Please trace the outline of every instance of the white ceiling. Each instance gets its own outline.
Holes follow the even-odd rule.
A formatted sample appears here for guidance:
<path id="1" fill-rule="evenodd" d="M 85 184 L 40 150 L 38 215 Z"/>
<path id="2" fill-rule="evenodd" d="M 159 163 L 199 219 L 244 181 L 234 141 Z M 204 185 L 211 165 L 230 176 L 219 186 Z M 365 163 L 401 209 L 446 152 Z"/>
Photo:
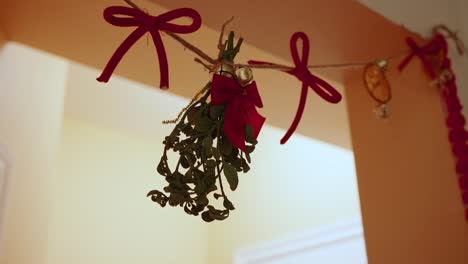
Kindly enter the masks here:
<path id="1" fill-rule="evenodd" d="M 398 24 L 402 24 L 410 30 L 426 36 L 430 33 L 432 25 L 442 23 L 447 25 L 452 28 L 456 28 L 460 29 L 463 25 L 462 20 L 467 18 L 463 18 L 463 10 L 467 11 L 468 1 L 464 0 L 357 0 L 361 3 L 365 5 L 389 19 Z"/>

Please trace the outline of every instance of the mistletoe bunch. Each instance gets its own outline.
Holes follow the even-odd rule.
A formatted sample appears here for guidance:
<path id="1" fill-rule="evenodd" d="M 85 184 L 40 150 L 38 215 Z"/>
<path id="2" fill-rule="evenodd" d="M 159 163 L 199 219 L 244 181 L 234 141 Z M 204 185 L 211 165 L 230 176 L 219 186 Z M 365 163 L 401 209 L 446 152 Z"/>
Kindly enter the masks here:
<path id="1" fill-rule="evenodd" d="M 126 53 L 145 33 L 150 33 L 157 52 L 161 77 L 160 85 L 161 89 L 169 88 L 169 72 L 167 56 L 162 39 L 161 32 L 172 38 L 197 55 L 196 61 L 214 73 L 212 79 L 201 92 L 199 101 L 195 99 L 180 113 L 181 121 L 167 121 L 176 124 L 172 133 L 164 139 L 164 152 L 156 171 L 165 178 L 168 184 L 162 191 L 154 190 L 148 193 L 149 198 L 163 206 L 182 206 L 189 215 L 201 215 L 206 222 L 226 219 L 234 206 L 226 195 L 222 182 L 227 181 L 231 190 L 236 190 L 239 180 L 239 173 L 249 172 L 250 155 L 254 150 L 257 143 L 257 138 L 265 120 L 255 109 L 264 107 L 250 68 L 275 69 L 294 76 L 302 82 L 302 92 L 296 115 L 281 144 L 286 143 L 298 126 L 303 114 L 309 88 L 322 98 L 331 103 L 338 103 L 341 99 L 340 93 L 325 81 L 311 73 L 308 66 L 309 40 L 304 32 L 295 32 L 290 41 L 291 54 L 295 65 L 291 67 L 274 63 L 249 60 L 247 64 L 235 64 L 234 59 L 240 50 L 242 38 L 235 44 L 233 31 L 227 41 L 223 42 L 225 26 L 233 19 L 226 22 L 222 27 L 218 45 L 219 52 L 217 58 L 213 58 L 178 35 L 196 32 L 201 26 L 201 16 L 196 10 L 189 8 L 178 8 L 156 16 L 150 15 L 130 0 L 124 1 L 132 7 L 112 6 L 104 9 L 104 19 L 110 24 L 120 27 L 137 27 L 115 51 L 97 80 L 101 82 L 107 82 Z M 169 167 L 169 152 L 174 152 L 179 158 L 173 170 Z M 183 17 L 190 18 L 193 22 L 183 25 L 176 24 L 173 20 Z M 210 196 L 222 202 L 223 208 L 215 207 Z M 297 46 L 302 41 L 302 55 Z"/>
<path id="2" fill-rule="evenodd" d="M 232 191 L 236 190 L 239 182 L 239 173 L 247 173 L 250 169 L 251 159 L 250 155 L 255 149 L 257 142 L 256 138 L 258 134 L 248 122 L 244 123 L 241 137 L 244 145 L 236 146 L 226 134 L 225 128 L 231 126 L 226 119 L 227 109 L 237 97 L 232 100 L 228 100 L 223 104 L 214 104 L 212 91 L 214 91 L 213 82 L 209 82 L 202 91 L 203 96 L 189 107 L 171 133 L 163 142 L 165 148 L 157 169 L 158 173 L 164 177 L 168 184 L 162 191 L 154 190 L 147 194 L 152 200 L 164 207 L 168 204 L 174 207 L 178 206 L 183 207 L 186 213 L 195 216 L 201 214 L 202 219 L 207 222 L 226 219 L 235 207 L 226 195 L 223 182 L 227 182 Z M 220 56 L 220 61 L 231 64 L 239 51 L 242 39 L 234 47 L 234 35 L 232 31 L 225 45 L 224 51 Z M 177 153 L 179 158 L 174 170 L 169 169 L 168 155 L 170 151 Z M 234 73 L 221 70 L 215 74 L 240 82 Z M 216 208 L 210 201 L 210 197 L 222 201 L 222 208 Z M 247 114 L 247 120 L 251 116 L 246 113 L 237 113 L 238 115 Z M 211 102 L 207 102 L 211 94 Z M 246 95 L 243 91 L 240 96 Z"/>

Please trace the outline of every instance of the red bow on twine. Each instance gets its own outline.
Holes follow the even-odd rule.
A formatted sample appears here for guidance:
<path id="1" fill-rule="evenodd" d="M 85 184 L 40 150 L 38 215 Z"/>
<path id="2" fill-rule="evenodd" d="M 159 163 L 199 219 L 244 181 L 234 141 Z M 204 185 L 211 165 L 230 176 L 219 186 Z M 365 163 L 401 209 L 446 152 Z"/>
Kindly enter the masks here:
<path id="1" fill-rule="evenodd" d="M 217 105 L 226 104 L 224 127 L 224 132 L 233 145 L 243 151 L 246 149 L 245 140 L 245 133 L 246 125 L 249 124 L 253 129 L 253 137 L 257 138 L 260 131 L 266 119 L 257 112 L 256 107 L 262 108 L 263 104 L 255 82 L 243 87 L 234 79 L 217 74 L 214 74 L 211 86 L 211 105 Z"/>
<path id="2" fill-rule="evenodd" d="M 296 32 L 291 36 L 290 44 L 291 54 L 296 67 L 294 69 L 285 71 L 302 81 L 302 87 L 300 101 L 296 115 L 290 127 L 285 135 L 281 140 L 281 144 L 285 144 L 297 128 L 303 114 L 305 107 L 308 90 L 308 86 L 313 90 L 322 98 L 328 102 L 335 104 L 340 102 L 342 98 L 341 94 L 332 86 L 322 79 L 312 74 L 308 69 L 309 49 L 310 45 L 309 40 L 306 34 L 302 32 Z M 299 57 L 297 46 L 298 39 L 302 39 L 302 58 Z M 258 64 L 274 65 L 271 63 L 251 60 L 248 63 L 252 65 Z"/>
<path id="3" fill-rule="evenodd" d="M 462 199 L 465 205 L 465 214 L 467 222 L 468 220 L 468 147 L 467 143 L 468 137 L 468 133 L 465 129 L 466 120 L 462 113 L 462 106 L 458 96 L 455 74 L 452 69 L 451 62 L 447 55 L 448 45 L 443 35 L 437 34 L 428 44 L 422 47 L 418 47 L 413 39 L 409 38 L 406 40 L 412 50 L 411 54 L 403 60 L 399 67 L 400 71 L 405 67 L 414 56 L 418 56 L 422 61 L 426 72 L 433 80 L 437 79 L 441 88 L 441 93 L 447 113 L 446 123 L 449 133 L 448 137 L 452 147 L 452 151 L 456 159 L 456 171 L 459 176 L 458 178 L 459 186 L 462 192 Z M 448 73 L 447 79 L 443 77 L 444 73 Z M 435 56 L 431 62 L 431 56 Z"/>
<path id="4" fill-rule="evenodd" d="M 158 16 L 151 16 L 138 9 L 120 6 L 113 6 L 105 9 L 104 14 L 104 19 L 109 23 L 115 26 L 122 27 L 137 27 L 124 41 L 115 52 L 109 61 L 100 77 L 96 78 L 100 82 L 108 82 L 118 64 L 126 53 L 146 32 L 150 32 L 157 52 L 160 66 L 160 73 L 161 77 L 160 84 L 160 88 L 165 89 L 169 88 L 169 80 L 168 65 L 166 53 L 160 34 L 160 30 L 184 34 L 193 32 L 199 29 L 201 25 L 201 18 L 199 14 L 196 10 L 188 8 L 182 8 L 170 11 Z M 189 25 L 179 25 L 168 22 L 181 17 L 189 17 L 194 21 Z M 121 16 L 129 16 L 127 17 L 119 17 Z"/>
<path id="5" fill-rule="evenodd" d="M 416 43 L 415 40 L 411 38 L 407 38 L 406 41 L 412 52 L 400 63 L 398 67 L 399 71 L 403 70 L 415 56 L 419 57 L 423 64 L 424 68 L 427 73 L 432 79 L 436 78 L 438 73 L 441 69 L 443 65 L 436 65 L 436 63 L 442 63 L 447 54 L 447 44 L 444 37 L 438 34 L 428 43 L 420 48 Z M 429 60 L 434 57 L 433 61 Z"/>

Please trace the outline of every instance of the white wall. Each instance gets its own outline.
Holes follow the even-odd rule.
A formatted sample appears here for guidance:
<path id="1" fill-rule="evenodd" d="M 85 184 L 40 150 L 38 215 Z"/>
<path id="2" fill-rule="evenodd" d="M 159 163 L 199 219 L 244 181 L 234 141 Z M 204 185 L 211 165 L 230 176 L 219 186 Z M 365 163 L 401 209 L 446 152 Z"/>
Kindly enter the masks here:
<path id="1" fill-rule="evenodd" d="M 7 199 L 7 208 L 5 222 L 1 263 L 28 264 L 32 263 L 39 264 L 45 263 L 47 247 L 47 233 L 49 227 L 50 201 L 50 178 L 53 172 L 61 124 L 67 67 L 67 62 L 59 58 L 13 43 L 8 43 L 0 52 L 0 144 L 6 144 L 12 157 L 13 164 Z"/>
<path id="2" fill-rule="evenodd" d="M 283 135 L 285 131 L 265 125 L 261 133 L 258 146 L 252 157 L 252 170 L 247 174 L 240 175 L 240 181 L 239 186 L 235 193 L 231 194 L 231 200 L 237 208 L 226 221 L 210 225 L 210 263 L 226 264 L 231 263 L 234 252 L 241 248 L 252 246 L 267 241 L 280 239 L 292 233 L 301 232 L 353 217 L 360 218 L 360 212 L 354 164 L 354 158 L 352 152 L 312 139 L 297 134 L 285 145 L 280 145 L 279 140 Z"/>
<path id="3" fill-rule="evenodd" d="M 162 187 L 166 181 L 156 173 L 155 167 L 162 152 L 162 135 L 157 134 L 149 138 L 77 120 L 65 118 L 57 166 L 58 170 L 52 184 L 52 210 L 50 219 L 48 264 L 99 264 L 103 263 L 124 264 L 132 263 L 197 264 L 206 264 L 208 240 L 207 231 L 208 226 L 198 218 L 186 215 L 180 208 L 162 208 L 145 196 L 148 191 Z M 163 129 L 160 134 L 167 132 Z"/>
<path id="4" fill-rule="evenodd" d="M 61 166 L 67 169 L 56 182 L 66 186 L 67 182 L 80 187 L 67 193 L 71 195 L 63 200 L 54 212 L 70 212 L 68 216 L 59 216 L 61 229 L 65 231 L 67 225 L 76 213 L 78 203 L 81 189 L 85 188 L 85 184 L 92 189 L 89 193 L 96 205 L 90 206 L 95 223 L 87 222 L 89 226 L 97 224 L 104 215 L 117 213 L 121 202 L 124 208 L 132 207 L 131 212 L 147 215 L 149 219 L 156 217 L 164 219 L 170 218 L 175 223 L 182 221 L 201 223 L 200 219 L 187 216 L 180 210 L 154 207 L 140 195 L 150 187 L 162 187 L 165 183 L 154 171 L 154 166 L 160 156 L 162 138 L 170 132 L 173 127 L 160 125 L 162 120 L 172 118 L 186 105 L 187 101 L 164 91 L 140 85 L 121 78 L 116 78 L 106 86 L 93 81 L 98 71 L 86 67 L 71 64 L 65 107 L 65 112 L 68 120 L 78 120 L 82 123 L 100 127 L 100 133 L 90 133 L 81 126 L 69 126 L 77 122 L 65 122 L 62 147 Z M 206 228 L 207 263 L 230 264 L 234 253 L 237 249 L 273 239 L 277 239 L 294 232 L 299 232 L 347 218 L 360 216 L 353 157 L 352 152 L 296 134 L 284 147 L 278 143 L 285 131 L 266 125 L 261 134 L 259 145 L 253 156 L 252 171 L 240 177 L 239 189 L 230 196 L 237 207 L 227 221 L 202 225 Z M 121 193 L 115 205 L 109 205 L 105 212 L 98 212 L 99 208 L 111 203 L 106 196 L 99 195 L 102 188 L 107 183 L 107 188 Z M 142 220 L 135 232 L 159 232 L 158 228 Z M 83 233 L 77 240 L 76 244 L 82 244 L 86 237 Z M 119 234 L 120 224 L 116 223 L 110 227 Z M 140 242 L 149 240 L 145 235 L 140 235 Z M 134 220 L 128 220 L 128 226 L 136 226 Z M 82 217 L 77 216 L 76 223 L 83 223 Z M 199 255 L 187 251 L 196 258 L 191 262 L 198 260 Z M 83 154 L 84 149 L 90 151 L 89 155 Z M 126 137 L 114 136 L 125 133 Z M 92 162 L 93 157 L 101 162 Z M 101 232 L 96 232 L 98 237 L 102 237 Z M 63 194 L 56 197 L 65 197 L 65 189 Z M 88 197 L 83 203 L 89 204 Z M 111 142 L 119 142 L 115 147 Z M 186 239 L 196 239 L 190 235 Z"/>
<path id="5" fill-rule="evenodd" d="M 267 126 L 262 132 L 261 141 L 253 157 L 252 172 L 241 176 L 239 188 L 231 197 L 237 208 L 226 222 L 206 224 L 198 218 L 187 216 L 180 208 L 162 209 L 144 196 L 147 191 L 164 185 L 164 180 L 154 170 L 162 150 L 161 140 L 172 128 L 160 125 L 161 120 L 171 118 L 186 104 L 188 100 L 115 77 L 112 85 L 104 87 L 94 81 L 97 71 L 75 66 L 69 68 L 68 63 L 60 59 L 10 42 L 0 54 L 0 143 L 7 143 L 13 155 L 14 161 L 6 222 L 5 250 L 0 263 L 48 263 L 119 263 L 160 261 L 164 263 L 221 263 L 231 263 L 233 254 L 237 249 L 350 217 L 360 217 L 352 152 L 297 135 L 284 146 L 278 145 L 284 131 Z M 62 112 L 64 108 L 64 87 L 66 87 L 66 117 L 62 125 Z M 106 111 L 113 113 L 114 120 L 105 120 Z"/>
<path id="6" fill-rule="evenodd" d="M 363 264 L 367 263 L 367 259 L 362 224 L 360 219 L 347 219 L 349 220 L 339 222 L 310 230 L 305 230 L 287 237 L 272 241 L 256 246 L 239 250 L 236 254 L 234 264 L 308 264 L 312 262 L 315 264 L 341 264 L 346 263 L 359 264 Z"/>

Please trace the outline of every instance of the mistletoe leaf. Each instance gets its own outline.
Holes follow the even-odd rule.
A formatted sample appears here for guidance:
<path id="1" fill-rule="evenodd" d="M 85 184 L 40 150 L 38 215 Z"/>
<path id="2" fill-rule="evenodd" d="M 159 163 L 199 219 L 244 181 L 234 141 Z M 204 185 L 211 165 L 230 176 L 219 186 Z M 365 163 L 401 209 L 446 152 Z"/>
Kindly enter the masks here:
<path id="1" fill-rule="evenodd" d="M 210 205 L 206 207 L 208 208 L 210 214 L 214 219 L 218 220 L 222 220 L 226 219 L 229 215 L 229 210 L 218 210 L 213 207 L 213 206 Z"/>
<path id="2" fill-rule="evenodd" d="M 161 175 L 166 176 L 166 177 L 171 175 L 171 171 L 169 169 L 167 165 L 167 158 L 164 156 L 163 156 L 160 161 L 160 162 L 157 167 L 157 170 Z"/>
<path id="3" fill-rule="evenodd" d="M 209 159 L 211 160 L 207 160 L 206 165 L 208 168 L 213 168 L 213 169 L 217 166 L 217 162 L 215 160 Z"/>
<path id="4" fill-rule="evenodd" d="M 210 213 L 210 211 L 206 211 L 204 212 L 203 212 L 201 216 L 202 216 L 202 219 L 206 222 L 213 222 L 215 220 L 213 216 Z"/>
<path id="5" fill-rule="evenodd" d="M 242 169 L 242 160 L 237 158 L 236 159 L 230 163 L 234 166 L 237 171 L 241 171 Z"/>
<path id="6" fill-rule="evenodd" d="M 249 154 L 253 152 L 255 150 L 255 146 L 253 145 L 249 146 L 246 146 L 246 151 L 245 152 Z"/>
<path id="7" fill-rule="evenodd" d="M 206 196 L 202 196 L 197 199 L 196 200 L 197 204 L 204 207 L 208 205 L 209 201 L 207 197 Z"/>
<path id="8" fill-rule="evenodd" d="M 251 159 L 250 154 L 246 152 L 245 155 L 248 162 L 249 163 L 251 163 Z"/>
<path id="9" fill-rule="evenodd" d="M 224 105 L 219 105 L 213 106 L 214 105 L 210 106 L 210 118 L 214 120 L 216 120 L 224 113 L 224 109 L 225 109 Z"/>
<path id="10" fill-rule="evenodd" d="M 237 187 L 239 182 L 237 170 L 229 163 L 225 162 L 223 164 L 223 171 L 225 176 L 232 191 L 236 190 Z"/>
<path id="11" fill-rule="evenodd" d="M 246 172 L 250 171 L 250 167 L 248 163 L 244 160 L 242 160 L 242 169 L 244 173 L 248 173 Z"/>
<path id="12" fill-rule="evenodd" d="M 253 127 L 249 124 L 246 124 L 245 133 L 246 138 L 252 138 L 254 133 Z"/>
<path id="13" fill-rule="evenodd" d="M 201 107 L 191 107 L 187 112 L 187 119 L 190 124 L 194 125 L 196 120 L 198 119 L 201 113 Z"/>
<path id="14" fill-rule="evenodd" d="M 221 151 L 224 155 L 228 156 L 232 153 L 233 147 L 232 143 L 226 138 L 223 141 L 223 142 L 221 146 Z"/>
<path id="15" fill-rule="evenodd" d="M 226 209 L 231 210 L 235 210 L 235 208 L 231 201 L 230 201 L 226 198 L 225 197 L 223 204 Z"/>
<path id="16" fill-rule="evenodd" d="M 205 149 L 211 149 L 211 148 L 213 144 L 213 138 L 211 136 L 207 136 L 203 141 L 202 144 Z"/>
<path id="17" fill-rule="evenodd" d="M 196 121 L 195 122 L 195 129 L 199 132 L 205 133 L 209 131 L 213 126 L 214 124 L 214 122 L 206 116 L 202 116 Z"/>
<path id="18" fill-rule="evenodd" d="M 213 148 L 212 151 L 213 156 L 216 160 L 220 160 L 222 154 L 221 153 L 219 149 L 217 148 Z"/>
<path id="19" fill-rule="evenodd" d="M 181 155 L 180 160 L 180 164 L 181 164 L 183 168 L 189 168 L 190 166 L 190 164 L 187 159 L 185 155 Z"/>
<path id="20" fill-rule="evenodd" d="M 168 202 L 168 198 L 166 195 L 159 191 L 155 190 L 151 191 L 147 194 L 147 197 L 151 197 L 151 200 L 154 202 L 159 203 L 161 207 L 165 207 L 166 203 Z"/>

